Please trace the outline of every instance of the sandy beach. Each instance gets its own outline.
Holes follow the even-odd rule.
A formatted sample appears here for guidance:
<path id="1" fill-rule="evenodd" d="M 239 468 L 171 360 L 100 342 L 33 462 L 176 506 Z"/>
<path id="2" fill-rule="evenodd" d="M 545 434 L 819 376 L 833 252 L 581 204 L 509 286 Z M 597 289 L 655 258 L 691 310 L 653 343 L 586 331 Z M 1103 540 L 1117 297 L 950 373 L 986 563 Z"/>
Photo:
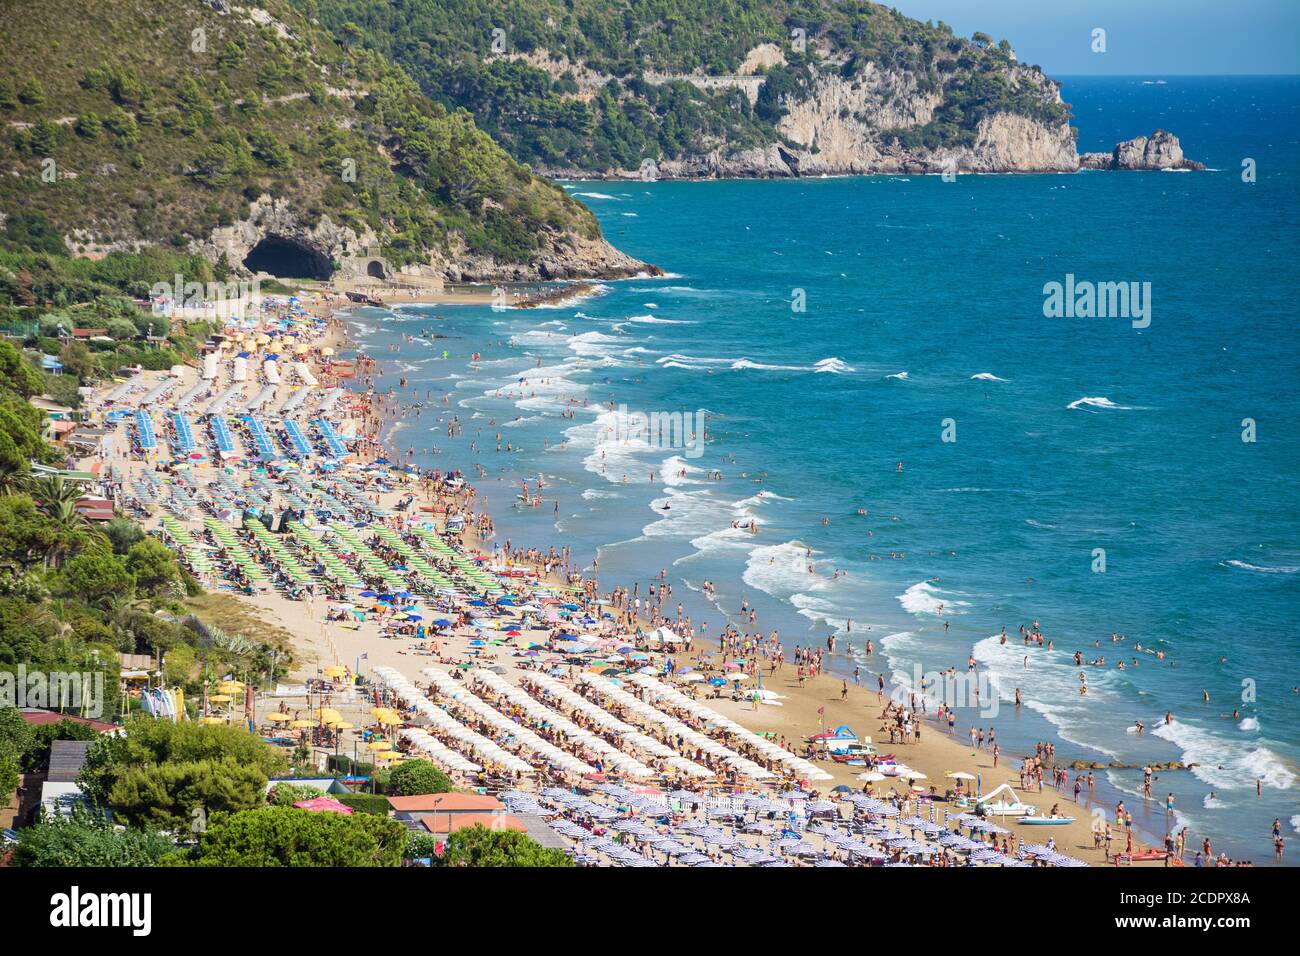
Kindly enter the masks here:
<path id="1" fill-rule="evenodd" d="M 306 714 L 326 703 L 342 712 L 347 725 L 321 752 L 364 753 L 369 711 L 378 699 L 378 686 L 354 687 L 351 674 L 373 677 L 377 668 L 391 668 L 407 680 L 423 684 L 422 668 L 487 667 L 514 685 L 538 672 L 537 649 L 554 645 L 556 628 L 511 606 L 496 608 L 495 634 L 469 622 L 476 612 L 461 599 L 433 598 L 424 614 L 458 615 L 456 625 L 423 635 L 408 615 L 394 613 L 394 607 L 315 587 L 295 588 L 292 581 L 281 587 L 259 585 L 233 591 L 268 626 L 289 633 L 295 650 L 294 682 L 320 689 L 310 700 L 302 689 L 258 697 L 255 722 L 267 730 L 266 715 L 279 710 Z M 1055 806 L 1074 823 L 1032 827 L 995 817 L 1020 845 L 1053 839 L 1058 850 L 1095 866 L 1108 862 L 1094 840 L 1094 809 L 1112 826 L 1115 852 L 1125 850 L 1126 833 L 1115 824 L 1115 808 L 1082 804 L 1052 788 L 1019 790 L 1021 754 L 1001 752 L 996 768 L 991 750 L 971 748 L 963 725 L 950 732 L 932 713 L 921 714 L 920 740 L 892 744 L 881 717 L 889 694 L 823 675 L 802 679 L 789 659 L 773 672 L 766 657 L 754 656 L 751 668 L 775 699 L 762 705 L 746 695 L 701 696 L 709 708 L 754 732 L 771 736 L 801 758 L 808 755 L 828 777 L 809 784 L 813 799 L 840 787 L 862 791 L 862 766 L 844 765 L 807 749 L 806 738 L 846 724 L 882 758 L 890 755 L 913 770 L 918 795 L 944 796 L 957 788 L 951 772 L 977 776 L 981 794 L 1007 783 L 1044 818 Z M 465 525 L 457 549 L 461 556 L 515 580 L 526 591 L 552 595 L 593 592 L 592 586 L 557 559 L 547 568 L 539 563 L 564 542 L 530 542 L 534 555 L 520 563 L 496 550 L 476 532 L 490 520 L 476 509 L 474 489 L 386 468 L 365 468 L 386 453 L 379 439 L 391 415 L 382 397 L 364 393 L 366 358 L 358 354 L 351 389 L 332 406 L 340 434 L 353 445 L 346 483 L 307 487 L 298 471 L 286 471 L 277 483 L 242 459 L 199 462 L 188 469 L 191 492 L 224 474 L 238 487 L 262 487 L 268 511 L 292 508 L 297 496 L 332 491 L 351 496 L 350 505 L 373 512 L 373 521 L 396 536 L 418 522 L 431 523 L 448 541 L 448 517 L 457 516 Z M 601 622 L 606 645 L 637 642 L 657 668 L 670 661 L 676 671 L 692 667 L 707 677 L 720 673 L 724 658 L 715 640 L 665 654 L 645 644 L 655 622 L 642 617 L 629 628 L 626 612 L 607 591 L 584 606 L 584 613 Z M 331 358 L 348 347 L 343 324 L 329 313 L 327 303 L 307 301 L 304 306 L 327 319 L 295 358 L 308 362 L 318 384 L 298 417 L 310 420 L 316 399 L 340 383 Z M 120 438 L 99 465 L 116 474 L 119 494 L 127 497 L 159 464 L 159 455 L 134 451 Z M 181 543 L 223 557 L 203 543 L 205 523 L 198 511 L 177 511 L 175 517 L 194 538 Z M 199 369 L 185 368 L 155 415 L 198 384 Z M 310 379 L 300 371 L 296 385 L 282 379 L 265 408 L 281 408 Z M 870 784 L 876 797 L 912 797 L 903 779 L 892 778 Z M 189 412 L 196 416 L 223 390 L 215 383 Z M 157 529 L 164 509 L 144 506 L 144 525 Z M 232 590 L 216 571 L 203 582 L 208 589 Z M 144 373 L 139 388 L 156 387 L 163 373 Z M 97 417 L 107 412 L 103 392 L 90 404 Z M 961 812 L 952 802 L 939 802 L 936 810 Z M 223 519 L 238 528 L 238 514 Z"/>

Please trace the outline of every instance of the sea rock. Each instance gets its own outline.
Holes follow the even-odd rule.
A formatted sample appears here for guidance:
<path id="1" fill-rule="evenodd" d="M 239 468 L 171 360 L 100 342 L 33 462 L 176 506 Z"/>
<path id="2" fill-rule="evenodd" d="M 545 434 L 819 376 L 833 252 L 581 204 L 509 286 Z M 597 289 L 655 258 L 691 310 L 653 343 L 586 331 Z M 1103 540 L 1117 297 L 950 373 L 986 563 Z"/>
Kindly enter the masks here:
<path id="1" fill-rule="evenodd" d="M 1204 164 L 1187 159 L 1184 155 L 1178 137 L 1160 128 L 1149 137 L 1141 136 L 1117 144 L 1110 153 L 1092 152 L 1080 156 L 1079 167 L 1087 169 L 1118 170 L 1204 170 Z"/>

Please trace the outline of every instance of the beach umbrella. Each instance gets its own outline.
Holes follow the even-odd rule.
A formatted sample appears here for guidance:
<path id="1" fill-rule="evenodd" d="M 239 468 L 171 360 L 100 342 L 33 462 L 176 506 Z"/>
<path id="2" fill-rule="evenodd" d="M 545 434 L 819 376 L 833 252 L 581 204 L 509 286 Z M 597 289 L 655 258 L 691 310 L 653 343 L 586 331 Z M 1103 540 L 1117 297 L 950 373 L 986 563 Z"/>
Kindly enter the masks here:
<path id="1" fill-rule="evenodd" d="M 231 701 L 232 697 L 226 694 L 217 694 L 219 695 L 214 695 L 209 698 L 210 701 L 216 703 L 227 703 Z"/>
<path id="2" fill-rule="evenodd" d="M 969 780 L 976 779 L 975 775 L 962 771 L 947 771 L 944 776 L 954 779 Z"/>
<path id="3" fill-rule="evenodd" d="M 210 716 L 201 718 L 200 722 L 204 724 L 210 725 L 225 724 L 226 722 L 225 718 L 213 716 Z"/>
<path id="4" fill-rule="evenodd" d="M 334 679 L 342 678 L 347 672 L 346 667 L 339 665 L 329 665 L 323 669 L 323 674 L 327 677 Z"/>
<path id="5" fill-rule="evenodd" d="M 373 741 L 367 745 L 367 749 L 376 752 L 393 750 L 393 743 L 386 741 Z"/>
<path id="6" fill-rule="evenodd" d="M 868 771 L 861 774 L 857 775 L 856 779 L 866 782 L 878 782 L 887 779 L 885 775 L 875 771 Z"/>
<path id="7" fill-rule="evenodd" d="M 290 726 L 294 728 L 301 729 L 310 728 L 316 726 L 316 720 L 300 719 L 291 722 Z"/>
<path id="8" fill-rule="evenodd" d="M 346 721 L 333 721 L 326 723 L 330 728 L 339 731 L 354 729 L 355 725 Z"/>
<path id="9" fill-rule="evenodd" d="M 270 722 L 276 723 L 287 722 L 291 720 L 290 715 L 279 713 L 266 714 L 265 719 Z"/>
<path id="10" fill-rule="evenodd" d="M 313 812 L 333 812 L 348 815 L 353 814 L 353 809 L 325 795 L 294 803 L 294 807 Z"/>

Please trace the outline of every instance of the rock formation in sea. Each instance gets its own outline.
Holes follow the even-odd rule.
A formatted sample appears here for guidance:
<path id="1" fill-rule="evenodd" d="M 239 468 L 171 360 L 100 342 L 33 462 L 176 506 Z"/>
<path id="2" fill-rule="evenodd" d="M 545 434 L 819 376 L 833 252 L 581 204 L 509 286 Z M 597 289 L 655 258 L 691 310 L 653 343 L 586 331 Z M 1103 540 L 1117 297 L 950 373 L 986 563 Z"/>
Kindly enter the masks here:
<path id="1" fill-rule="evenodd" d="M 1110 170 L 1205 170 L 1204 164 L 1185 158 L 1178 138 L 1165 130 L 1158 129 L 1149 137 L 1141 136 L 1117 144 L 1110 153 L 1094 152 L 1082 154 L 1079 159 L 1080 168 Z"/>

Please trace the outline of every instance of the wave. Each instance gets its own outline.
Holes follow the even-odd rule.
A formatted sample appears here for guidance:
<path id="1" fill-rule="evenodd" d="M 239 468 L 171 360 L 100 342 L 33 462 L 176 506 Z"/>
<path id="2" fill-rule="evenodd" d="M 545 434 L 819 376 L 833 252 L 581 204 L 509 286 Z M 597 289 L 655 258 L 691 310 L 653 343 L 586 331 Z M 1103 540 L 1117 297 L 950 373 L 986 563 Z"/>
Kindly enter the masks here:
<path id="1" fill-rule="evenodd" d="M 549 330 L 538 328 L 515 334 L 510 337 L 510 344 L 517 346 L 550 345 L 562 345 L 569 338 L 556 329 Z"/>
<path id="2" fill-rule="evenodd" d="M 655 361 L 665 367 L 702 370 L 725 365 L 734 370 L 782 371 L 841 374 L 850 373 L 856 370 L 837 357 L 824 358 L 809 366 L 776 364 L 757 362 L 746 357 L 736 359 L 690 356 L 676 353 L 660 357 Z M 662 322 L 667 320 L 650 319 L 650 321 Z"/>
<path id="3" fill-rule="evenodd" d="M 596 192 L 578 192 L 574 194 L 586 198 L 596 199 L 617 201 L 617 197 L 608 194 Z"/>
<path id="4" fill-rule="evenodd" d="M 658 364 L 681 363 L 686 363 L 703 366 L 712 365 L 729 365 L 738 360 L 727 358 L 705 357 L 698 357 L 675 353 L 671 353 L 656 360 Z M 686 364 L 673 365 L 673 367 L 690 367 Z"/>
<path id="5" fill-rule="evenodd" d="M 856 370 L 837 357 L 830 357 L 819 361 L 815 363 L 814 368 L 817 373 L 821 373 L 842 374 L 854 372 Z"/>
<path id="6" fill-rule="evenodd" d="M 697 324 L 689 320 L 662 318 L 646 314 L 648 315 L 632 316 L 628 317 L 628 322 L 640 324 Z"/>
<path id="7" fill-rule="evenodd" d="M 1208 729 L 1175 719 L 1172 723 L 1157 722 L 1150 733 L 1173 744 L 1181 750 L 1183 763 L 1196 765 L 1190 769 L 1197 778 L 1217 789 L 1228 790 L 1253 788 L 1257 780 L 1274 789 L 1289 790 L 1297 778 L 1277 754 L 1262 744 L 1243 743 L 1238 739 L 1229 739 Z"/>
<path id="8" fill-rule="evenodd" d="M 989 688 L 1002 701 L 1014 701 L 1016 689 L 1021 692 L 1023 705 L 1039 714 L 1055 726 L 1060 737 L 1072 743 L 1099 751 L 1111 757 L 1118 757 L 1117 753 L 1098 745 L 1084 728 L 1095 722 L 1094 714 L 1100 709 L 1104 709 L 1115 679 L 1113 672 L 1089 669 L 1087 697 L 1078 693 L 1080 669 L 1074 666 L 1070 655 L 1027 646 L 1009 635 L 1006 645 L 1001 643 L 1000 635 L 993 635 L 976 643 L 971 653 L 987 676 Z"/>
<path id="9" fill-rule="evenodd" d="M 904 594 L 896 596 L 903 608 L 912 614 L 932 614 L 938 616 L 942 613 L 965 613 L 957 609 L 969 606 L 969 602 L 958 600 L 948 596 L 939 588 L 927 580 L 908 587 Z"/>
<path id="10" fill-rule="evenodd" d="M 659 471 L 661 480 L 665 486 L 674 487 L 686 484 L 699 484 L 704 483 L 704 479 L 690 477 L 701 473 L 705 470 L 689 464 L 679 455 L 674 455 L 661 462 Z"/>
<path id="11" fill-rule="evenodd" d="M 1105 396 L 1085 396 L 1070 403 L 1065 407 L 1075 410 L 1086 408 L 1092 408 L 1110 410 L 1132 410 L 1131 406 L 1118 405 Z"/>
<path id="12" fill-rule="evenodd" d="M 807 546 L 796 540 L 779 544 L 759 546 L 750 551 L 742 577 L 744 583 L 774 597 L 788 600 L 794 596 L 816 586 L 815 567 Z"/>
<path id="13" fill-rule="evenodd" d="M 977 380 L 999 382 L 1007 382 L 1008 380 L 987 372 L 982 372 L 971 376 L 971 380 Z"/>
<path id="14" fill-rule="evenodd" d="M 906 370 L 901 372 L 892 374 L 884 377 L 891 379 L 904 380 L 908 380 L 909 374 Z"/>
<path id="15" fill-rule="evenodd" d="M 1255 565 L 1234 559 L 1219 562 L 1221 566 L 1228 566 L 1257 573 L 1272 574 L 1294 574 L 1300 572 L 1300 566 L 1281 566 L 1275 567 Z"/>
<path id="16" fill-rule="evenodd" d="M 734 370 L 743 370 L 748 369 L 770 371 L 812 371 L 812 367 L 769 364 L 754 362 L 746 358 L 743 358 L 733 363 L 730 368 Z"/>
<path id="17" fill-rule="evenodd" d="M 641 529 L 644 538 L 673 537 L 686 537 L 698 540 L 703 536 L 713 534 L 720 524 L 732 520 L 733 504 L 727 500 L 716 497 L 711 489 L 700 489 L 687 491 L 670 487 L 668 495 L 652 500 L 650 507 L 658 517 Z"/>
<path id="18" fill-rule="evenodd" d="M 1259 731 L 1261 726 L 1257 717 L 1245 717 L 1237 725 L 1238 729 L 1246 732 Z"/>

